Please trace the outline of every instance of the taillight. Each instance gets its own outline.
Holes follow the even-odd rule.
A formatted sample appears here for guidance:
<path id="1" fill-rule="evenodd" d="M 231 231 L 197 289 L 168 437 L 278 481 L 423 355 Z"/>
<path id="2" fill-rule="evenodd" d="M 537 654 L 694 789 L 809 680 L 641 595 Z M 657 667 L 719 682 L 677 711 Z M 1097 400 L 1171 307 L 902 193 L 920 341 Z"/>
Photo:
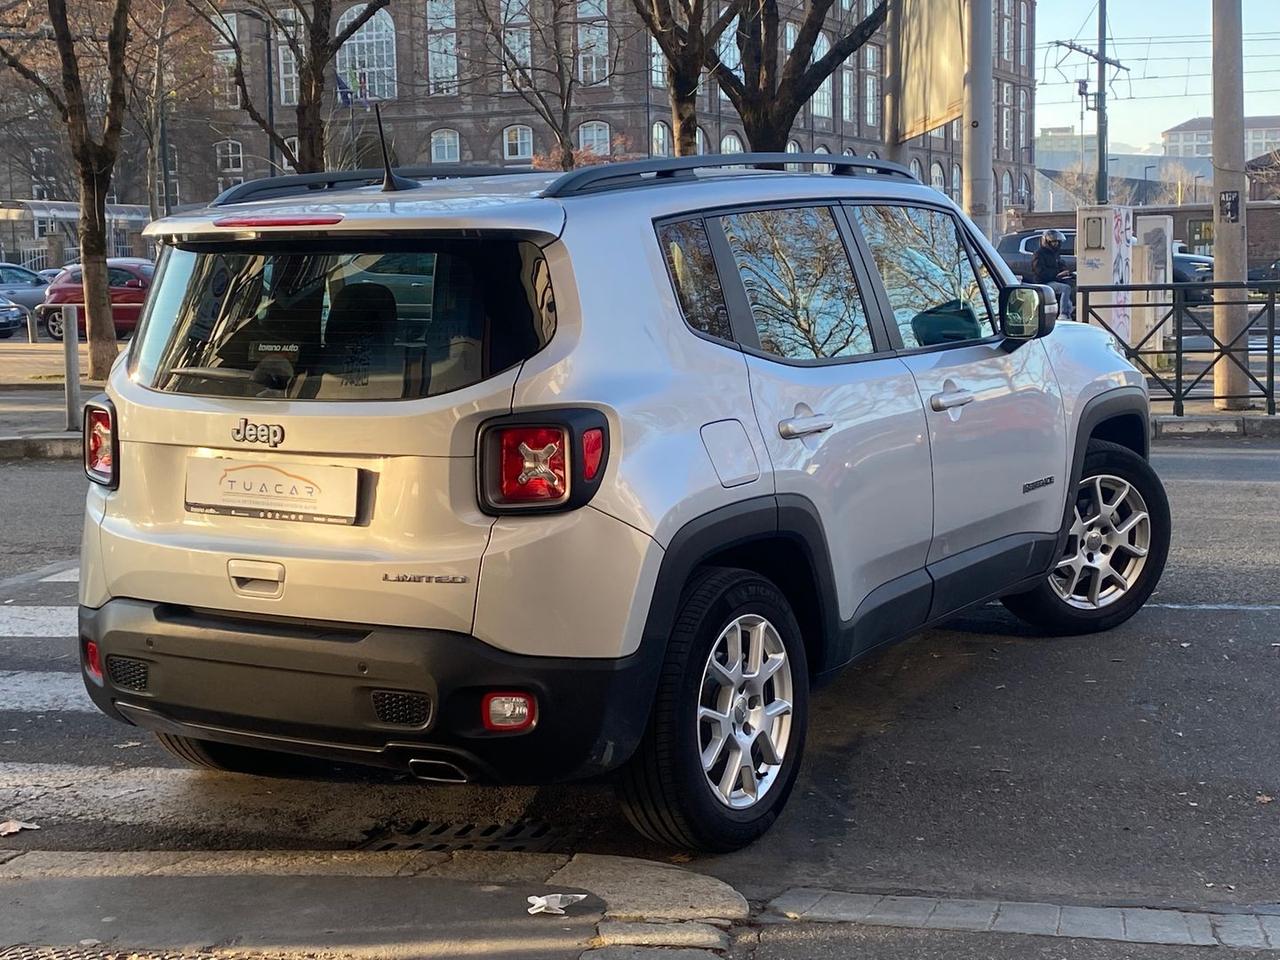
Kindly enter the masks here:
<path id="1" fill-rule="evenodd" d="M 544 504 L 556 503 L 568 498 L 569 487 L 567 433 L 563 428 L 537 427 L 510 427 L 498 429 L 500 452 L 499 482 L 496 501 L 498 505 L 537 503 Z"/>
<path id="2" fill-rule="evenodd" d="M 92 404 L 85 407 L 83 444 L 85 473 L 91 481 L 110 488 L 118 486 L 118 448 L 113 407 Z"/>
<path id="3" fill-rule="evenodd" d="M 485 695 L 482 700 L 481 719 L 485 730 L 493 732 L 522 732 L 533 728 L 537 721 L 537 699 L 529 693 L 493 692 Z"/>
<path id="4" fill-rule="evenodd" d="M 521 414 L 490 421 L 481 428 L 478 449 L 479 497 L 481 507 L 490 514 L 547 512 L 574 509 L 587 503 L 598 489 L 609 453 L 609 436 L 605 415 L 595 410 L 563 409 L 536 415 Z"/>

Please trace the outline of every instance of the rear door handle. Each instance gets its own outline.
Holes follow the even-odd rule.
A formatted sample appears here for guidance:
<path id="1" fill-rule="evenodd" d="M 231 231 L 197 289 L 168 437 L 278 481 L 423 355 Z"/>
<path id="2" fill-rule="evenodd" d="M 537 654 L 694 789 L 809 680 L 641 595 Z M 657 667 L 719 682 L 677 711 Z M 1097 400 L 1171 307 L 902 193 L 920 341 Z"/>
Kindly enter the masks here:
<path id="1" fill-rule="evenodd" d="M 975 395 L 968 390 L 950 390 L 932 395 L 930 399 L 930 404 L 933 410 L 939 412 L 967 405 L 975 400 Z"/>
<path id="2" fill-rule="evenodd" d="M 779 422 L 778 427 L 779 435 L 785 439 L 796 439 L 825 432 L 834 427 L 834 420 L 820 413 L 808 416 L 802 416 L 785 419 Z"/>

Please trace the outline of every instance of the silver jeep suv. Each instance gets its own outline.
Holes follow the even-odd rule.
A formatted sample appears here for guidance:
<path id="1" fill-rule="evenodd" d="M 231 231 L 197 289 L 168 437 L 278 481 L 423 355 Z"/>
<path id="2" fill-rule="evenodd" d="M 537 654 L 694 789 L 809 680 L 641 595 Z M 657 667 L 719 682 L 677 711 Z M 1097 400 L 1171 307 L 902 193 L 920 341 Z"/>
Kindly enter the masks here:
<path id="1" fill-rule="evenodd" d="M 857 157 L 740 155 L 616 163 L 560 174 L 430 170 L 320 174 L 238 185 L 204 211 L 168 217 L 148 229 L 164 251 L 140 330 L 86 418 L 87 519 L 82 547 L 80 650 L 87 689 L 105 714 L 154 731 L 171 752 L 202 767 L 270 773 L 285 752 L 385 766 L 435 781 L 542 783 L 613 773 L 630 820 L 655 841 L 717 851 L 749 844 L 780 814 L 799 772 L 813 686 L 869 652 L 993 597 L 1050 633 L 1102 631 L 1131 617 L 1154 589 L 1166 560 L 1171 524 L 1164 490 L 1149 465 L 1146 383 L 1101 330 L 1055 319 L 1039 288 L 1022 286 L 952 202 L 892 164 Z M 782 172 L 781 163 L 811 165 L 815 173 Z"/>

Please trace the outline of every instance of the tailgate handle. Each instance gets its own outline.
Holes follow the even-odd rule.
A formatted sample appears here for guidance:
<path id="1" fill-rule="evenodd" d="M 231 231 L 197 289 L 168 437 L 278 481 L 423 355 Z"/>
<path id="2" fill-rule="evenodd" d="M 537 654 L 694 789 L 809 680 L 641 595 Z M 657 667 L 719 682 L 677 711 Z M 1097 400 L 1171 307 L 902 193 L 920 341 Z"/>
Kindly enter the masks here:
<path id="1" fill-rule="evenodd" d="M 239 594 L 256 598 L 277 599 L 284 594 L 285 568 L 281 563 L 262 561 L 233 559 L 228 561 L 227 567 L 233 590 Z"/>

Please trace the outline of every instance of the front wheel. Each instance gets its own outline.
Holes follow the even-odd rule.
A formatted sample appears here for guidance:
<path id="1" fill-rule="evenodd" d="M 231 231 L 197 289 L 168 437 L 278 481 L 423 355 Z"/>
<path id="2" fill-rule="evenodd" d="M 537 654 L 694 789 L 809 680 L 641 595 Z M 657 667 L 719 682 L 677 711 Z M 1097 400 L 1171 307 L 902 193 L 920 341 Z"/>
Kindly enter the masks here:
<path id="1" fill-rule="evenodd" d="M 50 310 L 45 312 L 43 319 L 46 331 L 50 338 L 55 341 L 62 341 L 63 337 L 63 316 L 60 310 Z"/>
<path id="2" fill-rule="evenodd" d="M 1090 440 L 1068 527 L 1065 547 L 1050 575 L 1032 590 L 1002 599 L 1012 613 L 1051 634 L 1077 634 L 1109 630 L 1130 618 L 1145 603 L 1158 583 L 1167 559 L 1171 530 L 1170 510 L 1163 485 L 1147 461 L 1127 448 L 1110 442 Z"/>
<path id="3" fill-rule="evenodd" d="M 632 824 L 649 839 L 674 846 L 718 852 L 742 848 L 763 834 L 778 816 L 794 786 L 804 745 L 808 703 L 808 669 L 800 630 L 785 596 L 765 577 L 740 569 L 710 568 L 696 575 L 685 590 L 667 652 L 645 739 L 620 774 L 618 787 L 623 807 Z"/>

